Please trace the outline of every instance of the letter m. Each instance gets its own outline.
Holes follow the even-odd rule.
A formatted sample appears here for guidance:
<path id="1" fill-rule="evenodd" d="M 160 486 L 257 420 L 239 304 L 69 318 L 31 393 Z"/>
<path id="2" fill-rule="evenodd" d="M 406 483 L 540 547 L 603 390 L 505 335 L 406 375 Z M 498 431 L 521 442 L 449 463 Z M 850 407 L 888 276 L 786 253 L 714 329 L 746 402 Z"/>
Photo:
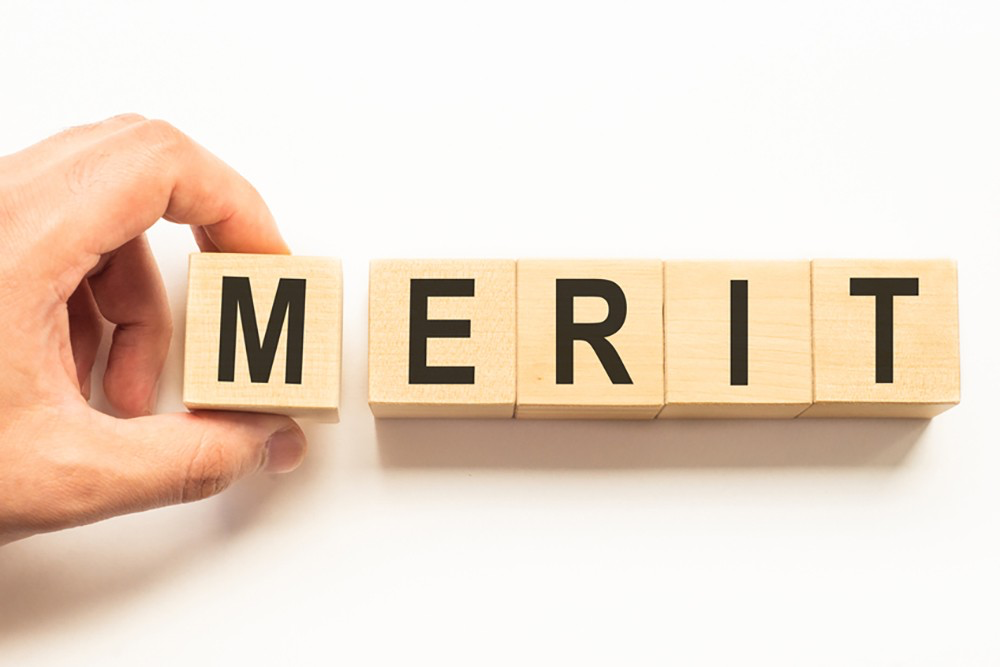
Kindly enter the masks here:
<path id="1" fill-rule="evenodd" d="M 222 283 L 218 375 L 219 382 L 234 382 L 237 339 L 237 313 L 240 315 L 251 383 L 267 383 L 270 377 L 286 315 L 288 324 L 286 337 L 285 384 L 301 384 L 302 372 L 306 279 L 279 279 L 263 342 L 260 339 L 249 277 L 222 276 Z"/>

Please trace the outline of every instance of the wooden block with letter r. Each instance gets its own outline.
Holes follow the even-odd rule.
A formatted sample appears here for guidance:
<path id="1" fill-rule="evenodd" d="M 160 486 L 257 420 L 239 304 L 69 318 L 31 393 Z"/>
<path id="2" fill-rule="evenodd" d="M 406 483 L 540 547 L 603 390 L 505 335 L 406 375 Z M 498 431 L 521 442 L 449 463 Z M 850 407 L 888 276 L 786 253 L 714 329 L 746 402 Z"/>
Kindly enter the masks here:
<path id="1" fill-rule="evenodd" d="M 377 260 L 370 263 L 369 306 L 369 405 L 375 417 L 455 417 L 512 418 L 515 399 L 515 262 L 511 260 Z"/>
<path id="2" fill-rule="evenodd" d="M 812 262 L 814 365 L 814 403 L 802 417 L 896 417 L 929 418 L 957 404 L 960 395 L 957 272 L 956 263 L 945 260 L 817 260 Z"/>
<path id="3" fill-rule="evenodd" d="M 665 263 L 665 355 L 666 399 L 660 418 L 794 418 L 812 403 L 812 376 L 810 290 L 810 265 L 808 261 L 669 261 Z"/>
<path id="4" fill-rule="evenodd" d="M 314 417 L 327 421 L 337 421 L 340 395 L 342 315 L 342 274 L 339 260 L 297 256 L 212 253 L 195 253 L 190 256 L 185 351 L 183 403 L 189 408 L 265 412 Z"/>
<path id="5" fill-rule="evenodd" d="M 662 410 L 664 394 L 663 361 L 663 262 L 647 260 L 519 260 L 517 264 L 517 399 L 516 414 L 517 418 L 652 419 Z"/>

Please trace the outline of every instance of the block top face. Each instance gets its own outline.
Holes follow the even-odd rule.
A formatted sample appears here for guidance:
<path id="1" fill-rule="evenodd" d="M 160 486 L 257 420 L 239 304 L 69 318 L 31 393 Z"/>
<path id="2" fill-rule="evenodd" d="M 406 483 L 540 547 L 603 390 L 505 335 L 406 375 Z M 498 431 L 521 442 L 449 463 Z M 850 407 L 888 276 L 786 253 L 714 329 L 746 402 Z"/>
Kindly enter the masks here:
<path id="1" fill-rule="evenodd" d="M 663 294 L 662 261 L 652 260 L 519 260 L 517 264 L 517 305 L 518 365 L 517 416 L 653 418 L 663 405 Z M 593 325 L 594 339 L 606 340 L 609 345 L 599 344 L 604 352 L 602 358 L 589 341 L 565 333 L 587 334 L 586 325 Z M 557 321 L 562 322 L 562 340 L 557 341 Z"/>
<path id="2" fill-rule="evenodd" d="M 340 395 L 342 304 L 342 276 L 340 262 L 336 259 L 279 255 L 212 253 L 195 253 L 190 256 L 185 350 L 184 403 L 188 408 L 254 411 L 313 416 L 336 421 Z"/>
<path id="3" fill-rule="evenodd" d="M 516 385 L 515 261 L 511 260 L 377 260 L 370 263 L 369 298 L 369 402 L 376 416 L 446 416 L 509 417 L 513 415 Z"/>
<path id="4" fill-rule="evenodd" d="M 666 413 L 677 407 L 688 405 L 716 406 L 716 411 L 723 414 L 725 405 L 759 405 L 788 406 L 780 415 L 792 418 L 807 408 L 812 401 L 812 384 L 810 263 L 806 261 L 669 261 L 664 264 L 665 308 Z M 735 412 L 733 416 L 753 415 Z"/>
<path id="5" fill-rule="evenodd" d="M 958 402 L 960 390 L 957 273 L 956 263 L 948 260 L 817 260 L 812 262 L 815 403 L 859 403 L 953 404 Z M 880 335 L 879 316 L 883 318 Z"/>

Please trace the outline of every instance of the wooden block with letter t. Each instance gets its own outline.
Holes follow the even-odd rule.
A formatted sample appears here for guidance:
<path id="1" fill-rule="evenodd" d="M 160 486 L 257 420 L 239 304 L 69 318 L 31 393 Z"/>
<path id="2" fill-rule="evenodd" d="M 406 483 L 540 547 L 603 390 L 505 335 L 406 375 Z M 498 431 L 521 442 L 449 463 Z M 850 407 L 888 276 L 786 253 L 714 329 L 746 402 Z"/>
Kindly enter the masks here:
<path id="1" fill-rule="evenodd" d="M 455 417 L 512 418 L 515 399 L 515 262 L 511 260 L 380 260 L 371 262 L 369 292 L 369 405 L 375 417 Z"/>
<path id="2" fill-rule="evenodd" d="M 516 416 L 520 418 L 654 419 L 663 406 L 663 262 L 643 260 L 519 260 L 517 264 L 517 397 Z"/>
<path id="3" fill-rule="evenodd" d="M 814 362 L 814 403 L 802 417 L 898 417 L 929 418 L 957 404 L 960 392 L 957 287 L 957 268 L 955 262 L 944 260 L 817 260 L 812 263 Z"/>
<path id="4" fill-rule="evenodd" d="M 666 396 L 661 418 L 794 418 L 812 403 L 811 315 L 810 310 L 810 263 L 806 261 L 670 261 L 665 263 L 665 358 Z"/>
<path id="5" fill-rule="evenodd" d="M 337 421 L 340 395 L 342 311 L 342 274 L 339 260 L 281 255 L 196 253 L 190 256 L 185 350 L 184 403 L 188 408 L 265 412 L 314 417 L 328 421 Z"/>

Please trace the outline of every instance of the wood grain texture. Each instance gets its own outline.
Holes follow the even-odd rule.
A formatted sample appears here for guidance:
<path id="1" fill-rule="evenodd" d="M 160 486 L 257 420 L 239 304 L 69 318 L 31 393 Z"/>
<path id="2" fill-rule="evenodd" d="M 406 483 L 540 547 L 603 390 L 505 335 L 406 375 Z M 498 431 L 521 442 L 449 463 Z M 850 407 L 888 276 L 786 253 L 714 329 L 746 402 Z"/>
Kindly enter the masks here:
<path id="1" fill-rule="evenodd" d="M 802 417 L 896 417 L 929 418 L 957 404 L 960 397 L 957 268 L 952 260 L 817 260 L 812 262 L 814 384 L 814 403 Z M 891 383 L 876 382 L 876 300 L 873 296 L 851 295 L 851 278 L 918 278 L 920 292 L 914 296 L 896 296 L 893 300 L 893 374 Z"/>
<path id="2" fill-rule="evenodd" d="M 665 278 L 665 365 L 666 397 L 660 418 L 792 418 L 803 412 L 812 402 L 811 324 L 810 311 L 810 263 L 806 261 L 669 261 L 664 264 Z M 747 295 L 745 385 L 731 384 L 731 284 L 733 280 L 746 281 Z"/>
<path id="3" fill-rule="evenodd" d="M 511 260 L 377 260 L 370 263 L 368 368 L 369 376 L 369 404 L 374 415 L 380 418 L 410 417 L 511 418 L 514 412 L 516 381 L 515 262 Z M 435 320 L 464 320 L 469 322 L 469 337 L 448 338 L 430 337 L 426 339 L 426 365 L 438 367 L 474 367 L 474 384 L 430 384 L 410 382 L 410 321 L 411 281 L 415 279 L 470 279 L 474 281 L 474 296 L 434 296 L 427 298 L 427 318 Z"/>
<path id="4" fill-rule="evenodd" d="M 663 293 L 662 262 L 647 260 L 518 260 L 517 265 L 517 404 L 515 415 L 520 418 L 627 419 L 650 419 L 656 417 L 663 405 Z M 574 341 L 574 380 L 572 384 L 557 384 L 556 379 L 556 279 L 600 279 L 614 281 L 624 293 L 627 303 L 627 317 L 619 330 L 608 338 L 620 357 L 633 384 L 614 384 L 591 346 L 585 341 Z M 607 302 L 599 297 L 574 298 L 574 322 L 601 322 L 610 314 Z"/>
<path id="5" fill-rule="evenodd" d="M 337 421 L 340 397 L 342 318 L 342 275 L 340 262 L 335 259 L 273 255 L 210 253 L 195 253 L 190 256 L 186 331 L 185 340 L 184 403 L 190 409 L 216 409 L 265 412 L 314 417 L 326 421 Z M 251 382 L 243 329 L 238 323 L 234 380 L 225 382 L 219 380 L 222 281 L 224 276 L 249 277 L 259 335 L 263 340 L 280 278 L 305 279 L 305 294 L 302 377 L 300 384 L 286 383 L 285 360 L 288 322 L 284 323 L 270 375 L 266 382 Z"/>

